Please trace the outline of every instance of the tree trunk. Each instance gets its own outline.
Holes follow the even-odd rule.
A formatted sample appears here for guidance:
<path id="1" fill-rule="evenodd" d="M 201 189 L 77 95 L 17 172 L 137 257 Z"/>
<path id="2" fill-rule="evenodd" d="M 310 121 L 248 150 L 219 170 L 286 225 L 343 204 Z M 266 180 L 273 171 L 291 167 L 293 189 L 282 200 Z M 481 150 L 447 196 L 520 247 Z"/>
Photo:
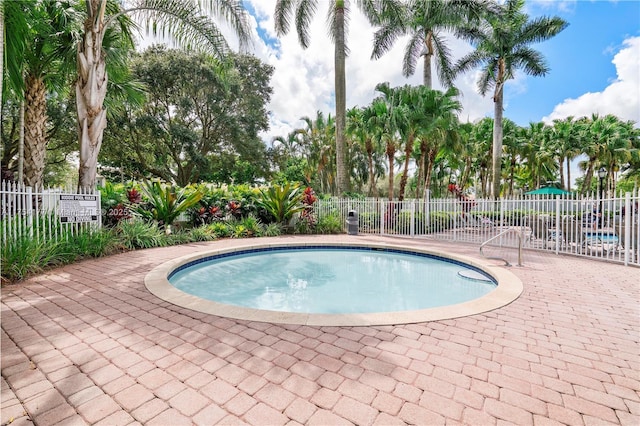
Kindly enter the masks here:
<path id="1" fill-rule="evenodd" d="M 432 89 L 432 77 L 431 62 L 433 54 L 432 42 L 431 38 L 432 38 L 430 31 L 425 39 L 425 44 L 426 52 L 424 55 L 423 81 L 423 86 L 428 87 L 426 88 Z"/>
<path id="2" fill-rule="evenodd" d="M 28 75 L 25 81 L 25 116 L 24 127 L 25 131 L 24 138 L 24 167 L 25 181 L 26 185 L 35 187 L 42 184 L 46 153 L 46 123 L 47 119 L 46 108 L 46 88 L 42 78 Z"/>
<path id="3" fill-rule="evenodd" d="M 502 122 L 503 114 L 503 87 L 499 82 L 496 86 L 496 90 L 494 98 L 494 112 L 493 135 L 492 164 L 492 187 L 491 196 L 495 201 L 500 197 L 501 187 L 501 162 L 502 152 L 503 130 Z"/>
<path id="4" fill-rule="evenodd" d="M 386 154 L 388 159 L 389 168 L 388 175 L 388 197 L 391 202 L 393 200 L 394 184 L 394 167 L 395 147 L 392 142 L 387 144 Z"/>
<path id="5" fill-rule="evenodd" d="M 571 181 L 570 162 L 570 158 L 568 155 L 566 159 L 567 171 L 567 185 L 566 189 L 567 191 L 571 191 Z"/>
<path id="6" fill-rule="evenodd" d="M 399 202 L 404 200 L 406 186 L 408 179 L 408 172 L 409 164 L 413 150 L 414 137 L 411 133 L 406 143 L 405 150 L 405 158 L 403 170 L 403 174 L 401 178 L 400 185 Z"/>
<path id="7" fill-rule="evenodd" d="M 428 151 L 425 163 L 425 169 L 424 188 L 425 194 L 428 189 L 430 189 L 430 183 L 436 156 L 438 151 L 431 147 Z"/>
<path id="8" fill-rule="evenodd" d="M 375 176 L 374 175 L 375 173 L 373 161 L 373 144 L 371 138 L 367 138 L 366 142 L 365 142 L 368 161 L 369 178 L 368 189 L 368 196 L 372 198 L 374 191 Z"/>
<path id="9" fill-rule="evenodd" d="M 423 187 L 424 177 L 425 173 L 426 161 L 426 145 L 425 140 L 423 137 L 420 144 L 420 157 L 418 161 L 418 173 L 416 189 L 416 198 L 420 198 L 424 194 Z"/>
<path id="10" fill-rule="evenodd" d="M 106 2 L 91 0 L 91 4 L 86 6 L 94 11 L 85 23 L 85 31 L 83 39 L 78 48 L 77 60 L 78 64 L 78 79 L 76 85 L 76 95 L 79 135 L 79 150 L 80 158 L 78 187 L 85 187 L 94 188 L 96 184 L 97 168 L 97 160 L 103 138 L 103 132 L 106 127 L 106 109 L 103 107 L 107 89 L 107 77 L 105 57 L 102 48 L 102 40 L 104 33 L 104 9 Z"/>
<path id="11" fill-rule="evenodd" d="M 564 187 L 565 180 L 564 182 L 564 157 L 562 154 L 559 159 L 559 176 L 560 186 L 562 189 L 566 189 Z"/>
<path id="12" fill-rule="evenodd" d="M 335 26 L 335 87 L 336 109 L 336 117 L 335 121 L 336 129 L 336 158 L 337 188 L 338 196 L 349 189 L 349 178 L 346 164 L 345 151 L 345 132 L 346 110 L 346 82 L 345 59 L 344 8 L 344 1 L 336 1 Z"/>
<path id="13" fill-rule="evenodd" d="M 2 122 L 2 107 L 1 107 L 4 103 L 3 92 L 3 87 L 4 65 L 4 3 L 3 5 L 4 0 L 0 0 L 0 69 L 2 73 L 2 78 L 0 78 L 0 118 L 0 122 Z"/>

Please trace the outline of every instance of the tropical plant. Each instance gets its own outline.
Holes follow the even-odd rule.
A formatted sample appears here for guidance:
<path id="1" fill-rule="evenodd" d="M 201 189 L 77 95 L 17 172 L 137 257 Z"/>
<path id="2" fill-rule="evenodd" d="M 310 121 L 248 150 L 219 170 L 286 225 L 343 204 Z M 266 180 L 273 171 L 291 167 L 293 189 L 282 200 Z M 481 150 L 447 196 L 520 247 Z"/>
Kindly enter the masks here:
<path id="1" fill-rule="evenodd" d="M 335 125 L 337 188 L 337 193 L 341 194 L 350 189 L 349 176 L 347 166 L 345 137 L 346 115 L 346 81 L 345 60 L 347 53 L 347 49 L 345 37 L 349 6 L 349 0 L 330 0 L 329 5 L 328 21 L 329 25 L 329 35 L 334 43 L 335 70 L 334 74 L 335 80 L 335 100 L 336 104 Z M 277 0 L 275 7 L 275 29 L 278 36 L 282 36 L 288 33 L 293 16 L 295 16 L 295 24 L 300 44 L 305 50 L 309 45 L 309 24 L 317 8 L 318 0 Z M 376 13 L 373 7 L 373 1 L 361 1 L 356 2 L 370 19 L 374 19 Z"/>
<path id="2" fill-rule="evenodd" d="M 288 226 L 290 221 L 295 214 L 304 210 L 305 206 L 301 203 L 304 195 L 300 190 L 300 186 L 288 183 L 284 185 L 273 185 L 265 190 L 261 190 L 261 198 L 257 201 L 258 205 L 265 209 L 270 216 L 278 223 L 284 226 Z"/>
<path id="3" fill-rule="evenodd" d="M 46 241 L 24 236 L 20 238 L 7 240 L 2 246 L 1 267 L 3 277 L 11 281 L 15 281 L 23 279 L 30 275 L 40 272 L 48 266 L 59 262 L 59 250 L 56 250 L 56 245 L 63 244 L 52 241 Z"/>
<path id="4" fill-rule="evenodd" d="M 450 50 L 447 44 L 445 34 L 455 30 L 470 22 L 477 22 L 486 8 L 487 3 L 479 0 L 387 0 L 375 16 L 374 23 L 379 24 L 380 28 L 375 32 L 372 58 L 378 59 L 391 49 L 398 39 L 409 35 L 402 65 L 404 77 L 409 77 L 415 73 L 416 65 L 419 58 L 423 57 L 424 64 L 423 77 L 423 85 L 429 89 L 433 88 L 432 79 L 432 60 L 436 58 L 436 72 L 445 87 L 452 87 L 453 76 Z"/>
<path id="5" fill-rule="evenodd" d="M 324 216 L 319 219 L 315 229 L 317 234 L 339 234 L 344 232 L 343 227 L 342 221 L 337 213 L 330 215 Z"/>
<path id="6" fill-rule="evenodd" d="M 492 164 L 493 169 L 492 198 L 500 197 L 501 181 L 502 133 L 504 86 L 508 80 L 513 78 L 517 69 L 522 69 L 525 73 L 535 76 L 545 76 L 549 69 L 540 53 L 529 46 L 533 43 L 547 40 L 561 32 L 568 24 L 560 17 L 541 17 L 531 20 L 523 11 L 525 0 L 508 0 L 495 11 L 487 12 L 482 24 L 460 29 L 458 34 L 475 44 L 475 50 L 461 58 L 454 68 L 454 75 L 482 66 L 478 87 L 479 91 L 483 96 L 493 88 L 494 114 L 493 147 Z"/>
<path id="7" fill-rule="evenodd" d="M 170 227 L 180 214 L 197 204 L 201 199 L 203 194 L 198 190 L 187 191 L 187 188 L 177 188 L 171 185 L 163 184 L 156 180 L 144 183 L 141 187 L 142 193 L 146 199 L 145 203 L 135 206 L 134 211 L 142 217 L 154 220 L 163 228 L 168 235 L 172 232 Z"/>
<path id="8" fill-rule="evenodd" d="M 219 58 L 224 58 L 230 50 L 220 29 L 209 19 L 203 17 L 210 9 L 227 22 L 238 37 L 241 46 L 245 45 L 250 36 L 247 16 L 239 0 L 225 0 L 204 2 L 208 9 L 202 9 L 203 2 L 192 0 L 134 0 L 125 4 L 132 6 L 127 9 L 122 8 L 122 3 L 109 0 L 85 0 L 86 18 L 83 26 L 84 30 L 77 52 L 77 66 L 76 101 L 78 117 L 80 150 L 79 187 L 94 187 L 97 171 L 97 161 L 106 125 L 106 111 L 104 104 L 107 88 L 106 56 L 104 50 L 104 43 L 108 32 L 121 16 L 133 12 L 155 32 L 159 30 L 171 34 L 179 45 L 205 50 Z M 131 25 L 121 25 L 120 29 L 124 35 L 130 31 Z"/>
<path id="9" fill-rule="evenodd" d="M 157 247 L 165 245 L 165 233 L 159 229 L 157 225 L 153 223 L 148 223 L 138 219 L 134 219 L 126 221 L 122 221 L 116 226 L 115 231 L 123 248 L 130 250 Z"/>

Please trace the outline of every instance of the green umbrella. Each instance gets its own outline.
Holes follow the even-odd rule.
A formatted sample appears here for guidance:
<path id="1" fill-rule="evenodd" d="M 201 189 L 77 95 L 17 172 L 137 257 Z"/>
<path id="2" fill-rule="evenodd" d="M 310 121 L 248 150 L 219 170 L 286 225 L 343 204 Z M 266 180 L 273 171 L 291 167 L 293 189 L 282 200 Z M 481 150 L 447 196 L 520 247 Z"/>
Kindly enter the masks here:
<path id="1" fill-rule="evenodd" d="M 525 195 L 566 195 L 570 194 L 570 192 L 560 189 L 553 187 L 543 187 L 538 189 L 530 191 L 525 193 Z"/>

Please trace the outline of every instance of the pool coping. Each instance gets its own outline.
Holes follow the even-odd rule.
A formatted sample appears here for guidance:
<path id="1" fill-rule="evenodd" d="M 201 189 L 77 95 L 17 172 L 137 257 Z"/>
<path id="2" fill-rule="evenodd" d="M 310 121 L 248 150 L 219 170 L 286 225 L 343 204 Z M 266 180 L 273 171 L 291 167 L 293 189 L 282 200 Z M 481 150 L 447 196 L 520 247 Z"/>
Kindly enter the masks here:
<path id="1" fill-rule="evenodd" d="M 425 248 L 409 247 L 398 244 L 383 244 L 355 242 L 291 242 L 263 243 L 257 242 L 216 249 L 191 255 L 184 256 L 165 262 L 148 272 L 144 279 L 145 287 L 155 296 L 172 304 L 202 313 L 242 320 L 283 324 L 318 326 L 364 326 L 405 324 L 456 318 L 478 314 L 494 310 L 509 304 L 518 298 L 523 290 L 522 281 L 504 267 L 490 264 L 483 264 L 477 259 L 448 252 L 432 250 Z M 431 255 L 467 264 L 481 270 L 493 278 L 498 284 L 496 288 L 482 297 L 463 303 L 441 307 L 418 310 L 377 313 L 343 314 L 312 314 L 261 310 L 225 304 L 204 299 L 184 292 L 172 286 L 168 280 L 169 274 L 180 266 L 203 258 L 250 249 L 265 249 L 277 247 L 288 247 L 293 248 L 302 246 L 363 247 L 368 248 L 393 249 Z"/>

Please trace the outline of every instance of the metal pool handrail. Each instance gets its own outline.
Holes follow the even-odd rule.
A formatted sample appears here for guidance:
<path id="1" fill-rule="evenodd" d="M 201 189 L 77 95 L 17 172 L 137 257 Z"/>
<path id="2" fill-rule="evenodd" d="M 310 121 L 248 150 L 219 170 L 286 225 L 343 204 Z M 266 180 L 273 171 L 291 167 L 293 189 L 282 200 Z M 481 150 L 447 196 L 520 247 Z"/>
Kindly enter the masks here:
<path id="1" fill-rule="evenodd" d="M 503 231 L 482 243 L 479 248 L 480 252 L 485 258 L 499 260 L 505 262 L 506 267 L 512 265 L 505 259 L 498 257 L 493 257 L 487 256 L 483 253 L 483 249 L 485 245 L 486 245 L 495 239 L 504 235 L 511 232 L 516 234 L 518 238 L 518 261 L 517 266 L 523 266 L 522 261 L 522 238 L 521 231 L 514 229 L 508 229 Z"/>

